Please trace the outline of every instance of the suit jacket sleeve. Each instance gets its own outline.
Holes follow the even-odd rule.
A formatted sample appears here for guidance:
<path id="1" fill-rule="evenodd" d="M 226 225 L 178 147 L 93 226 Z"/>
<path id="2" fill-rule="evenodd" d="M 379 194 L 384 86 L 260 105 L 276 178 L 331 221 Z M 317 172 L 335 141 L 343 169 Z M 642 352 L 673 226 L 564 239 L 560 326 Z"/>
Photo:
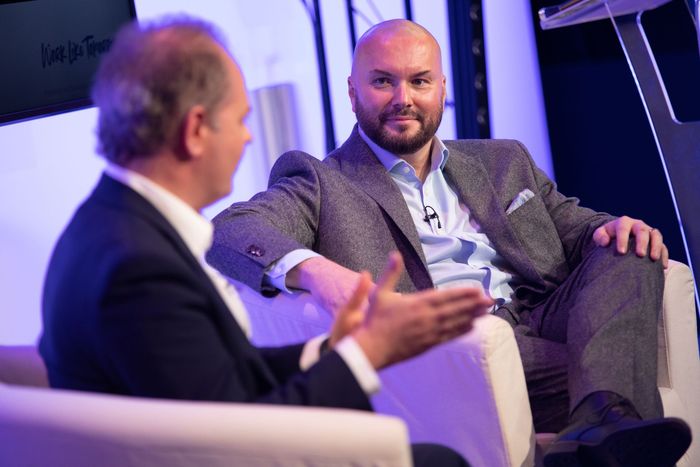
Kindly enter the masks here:
<path id="1" fill-rule="evenodd" d="M 113 375 L 118 392 L 142 396 L 181 399 L 268 403 L 370 409 L 369 401 L 343 360 L 333 351 L 306 372 L 300 373 L 298 365 L 302 345 L 260 351 L 251 346 L 231 315 L 216 309 L 215 297 L 203 290 L 199 272 L 186 269 L 174 258 L 169 261 L 161 255 L 148 256 L 140 254 L 120 261 L 114 269 L 100 294 L 101 299 L 96 348 L 100 349 L 104 367 Z"/>
<path id="2" fill-rule="evenodd" d="M 304 152 L 294 151 L 282 155 L 272 169 L 269 189 L 257 194 L 249 202 L 235 203 L 214 218 L 215 232 L 213 245 L 207 256 L 207 261 L 228 276 L 266 294 L 276 294 L 277 290 L 262 290 L 262 281 L 265 270 L 274 262 L 295 249 L 313 249 L 316 237 L 320 205 L 320 191 L 317 169 L 319 161 Z"/>

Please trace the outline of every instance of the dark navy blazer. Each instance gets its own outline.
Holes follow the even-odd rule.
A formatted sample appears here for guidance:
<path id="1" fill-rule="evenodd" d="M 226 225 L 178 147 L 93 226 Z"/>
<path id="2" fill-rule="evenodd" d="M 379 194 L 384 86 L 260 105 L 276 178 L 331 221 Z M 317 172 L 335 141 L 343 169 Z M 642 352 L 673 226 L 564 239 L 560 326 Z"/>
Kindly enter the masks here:
<path id="1" fill-rule="evenodd" d="M 308 371 L 300 373 L 299 362 L 302 345 L 260 349 L 251 345 L 201 266 L 169 223 L 151 204 L 133 190 L 104 175 L 93 193 L 78 210 L 57 243 L 46 276 L 43 299 L 44 330 L 40 343 L 40 350 L 48 368 L 50 382 L 53 387 L 150 397 L 199 400 L 273 403 L 338 407 L 371 410 L 370 402 L 338 353 L 330 352 Z"/>

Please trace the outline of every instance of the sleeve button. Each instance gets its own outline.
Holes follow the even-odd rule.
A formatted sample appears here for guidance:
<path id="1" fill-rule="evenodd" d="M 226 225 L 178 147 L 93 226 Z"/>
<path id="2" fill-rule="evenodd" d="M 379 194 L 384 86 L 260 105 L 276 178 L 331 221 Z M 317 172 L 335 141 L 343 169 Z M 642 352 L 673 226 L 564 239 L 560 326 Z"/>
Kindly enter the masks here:
<path id="1" fill-rule="evenodd" d="M 246 250 L 247 253 L 253 256 L 258 257 L 262 257 L 265 253 L 264 249 L 256 245 L 249 245 Z"/>

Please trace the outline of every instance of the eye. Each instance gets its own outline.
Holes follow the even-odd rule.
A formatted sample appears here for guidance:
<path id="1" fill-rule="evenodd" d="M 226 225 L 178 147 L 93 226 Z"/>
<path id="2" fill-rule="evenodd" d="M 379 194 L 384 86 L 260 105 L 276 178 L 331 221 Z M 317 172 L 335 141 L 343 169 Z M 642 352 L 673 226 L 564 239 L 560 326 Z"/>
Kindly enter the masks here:
<path id="1" fill-rule="evenodd" d="M 430 82 L 428 79 L 422 78 L 416 78 L 412 80 L 412 84 L 415 86 L 422 87 L 427 85 L 431 83 Z"/>
<path id="2" fill-rule="evenodd" d="M 381 87 L 390 85 L 391 83 L 390 79 L 386 77 L 379 77 L 372 80 L 372 85 L 377 87 Z"/>

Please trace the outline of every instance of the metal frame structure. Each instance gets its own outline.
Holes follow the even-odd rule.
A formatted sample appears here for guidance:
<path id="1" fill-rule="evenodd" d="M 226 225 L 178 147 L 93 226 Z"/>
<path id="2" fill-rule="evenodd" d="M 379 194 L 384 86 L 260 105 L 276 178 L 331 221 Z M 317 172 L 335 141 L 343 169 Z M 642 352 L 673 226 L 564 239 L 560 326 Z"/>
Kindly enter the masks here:
<path id="1" fill-rule="evenodd" d="M 447 0 L 450 41 L 450 49 L 452 64 L 452 73 L 456 130 L 457 139 L 476 138 L 490 138 L 490 133 L 484 40 L 482 9 L 482 0 Z"/>
<path id="2" fill-rule="evenodd" d="M 662 162 L 670 189 L 688 261 L 695 279 L 696 307 L 700 314 L 700 301 L 698 283 L 700 273 L 700 121 L 682 122 L 677 119 L 641 20 L 643 12 L 667 3 L 672 0 L 580 0 L 568 2 L 560 6 L 542 9 L 539 13 L 542 29 L 551 29 L 606 18 L 611 19 L 641 97 Z"/>

